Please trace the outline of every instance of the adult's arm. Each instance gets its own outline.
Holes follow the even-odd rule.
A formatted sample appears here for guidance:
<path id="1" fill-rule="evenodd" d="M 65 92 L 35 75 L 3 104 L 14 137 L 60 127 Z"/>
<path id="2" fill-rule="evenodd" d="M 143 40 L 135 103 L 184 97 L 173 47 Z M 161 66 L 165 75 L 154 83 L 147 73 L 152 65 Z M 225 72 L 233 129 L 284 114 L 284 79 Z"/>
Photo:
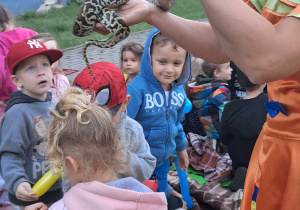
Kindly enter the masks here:
<path id="1" fill-rule="evenodd" d="M 119 7 L 116 11 L 129 26 L 142 22 L 146 22 L 154 26 L 177 43 L 179 45 L 194 55 L 215 63 L 224 63 L 230 60 L 221 48 L 211 27 L 209 24 L 197 21 L 185 19 L 164 11 L 154 5 L 143 0 L 130 0 Z M 107 34 L 107 30 L 99 22 L 96 26 L 95 31 L 102 34 Z"/>
<path id="2" fill-rule="evenodd" d="M 244 71 L 253 83 L 262 83 L 277 80 L 283 78 L 299 71 L 300 63 L 300 36 L 300 21 L 298 18 L 288 17 L 276 26 L 273 25 L 259 14 L 240 0 L 201 0 L 203 7 L 210 22 L 211 26 L 201 22 L 184 19 L 163 11 L 155 6 L 142 0 L 131 0 L 120 7 L 117 12 L 129 26 L 141 22 L 146 22 L 153 25 L 185 49 L 193 54 L 213 63 L 223 63 L 232 60 Z M 96 25 L 101 31 L 104 26 Z"/>
<path id="3" fill-rule="evenodd" d="M 200 0 L 212 27 L 218 40 L 221 44 L 222 48 L 243 72 L 247 74 L 251 81 L 255 83 L 261 83 L 278 80 L 297 72 L 300 70 L 300 47 L 300 39 L 299 35 L 300 31 L 300 18 L 288 17 L 276 26 L 274 26 L 267 20 L 258 13 L 241 1 L 237 0 L 224 0 L 220 1 L 214 0 Z"/>

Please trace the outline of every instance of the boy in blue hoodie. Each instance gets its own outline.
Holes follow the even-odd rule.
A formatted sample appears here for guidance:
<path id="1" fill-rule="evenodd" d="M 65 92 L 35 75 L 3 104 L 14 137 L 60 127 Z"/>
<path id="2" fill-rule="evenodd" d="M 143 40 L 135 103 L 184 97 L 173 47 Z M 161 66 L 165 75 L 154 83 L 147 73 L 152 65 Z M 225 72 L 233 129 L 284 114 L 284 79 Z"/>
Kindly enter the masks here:
<path id="1" fill-rule="evenodd" d="M 169 158 L 176 149 L 178 160 L 179 169 L 186 169 L 189 163 L 185 145 L 186 138 L 180 121 L 184 114 L 183 113 L 186 97 L 182 84 L 189 81 L 191 73 L 191 55 L 171 40 L 156 29 L 153 29 L 146 42 L 143 55 L 141 61 L 141 70 L 139 75 L 135 77 L 127 87 L 131 99 L 127 107 L 128 112 L 128 116 L 139 122 L 143 127 L 145 138 L 149 144 L 151 153 L 157 158 L 155 172 L 158 183 L 158 191 L 167 193 L 167 174 L 169 170 Z"/>
<path id="2" fill-rule="evenodd" d="M 46 159 L 48 152 L 47 141 L 43 138 L 51 121 L 50 110 L 54 109 L 56 102 L 52 100 L 52 95 L 48 91 L 52 85 L 53 73 L 50 65 L 62 57 L 62 52 L 59 50 L 49 49 L 42 43 L 36 40 L 28 39 L 16 43 L 10 47 L 6 60 L 9 69 L 11 73 L 11 80 L 20 90 L 11 94 L 11 97 L 7 104 L 6 109 L 0 124 L 0 145 L 1 175 L 5 182 L 5 186 L 9 192 L 9 198 L 10 202 L 18 206 L 23 207 L 38 201 L 48 204 L 53 203 L 62 198 L 63 195 L 61 187 L 61 181 L 56 182 L 44 195 L 38 198 L 32 188 L 32 186 L 49 170 L 48 163 Z"/>

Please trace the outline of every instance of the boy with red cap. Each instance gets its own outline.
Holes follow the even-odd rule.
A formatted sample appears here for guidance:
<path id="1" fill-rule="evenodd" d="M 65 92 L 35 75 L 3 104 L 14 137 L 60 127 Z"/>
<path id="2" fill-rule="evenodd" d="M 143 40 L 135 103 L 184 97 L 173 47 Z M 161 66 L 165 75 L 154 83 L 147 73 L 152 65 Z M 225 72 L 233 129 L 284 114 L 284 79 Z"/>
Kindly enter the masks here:
<path id="1" fill-rule="evenodd" d="M 52 84 L 53 75 L 51 67 L 51 64 L 61 58 L 63 53 L 59 50 L 49 49 L 42 43 L 36 40 L 26 39 L 11 46 L 6 58 L 6 62 L 11 73 L 11 80 L 20 90 L 12 93 L 0 125 L 0 142 L 1 174 L 5 182 L 5 185 L 9 192 L 9 198 L 10 202 L 18 206 L 23 207 L 36 202 L 38 199 L 46 204 L 50 204 L 62 198 L 61 182 L 59 181 L 54 184 L 46 194 L 38 198 L 33 191 L 32 187 L 49 169 L 46 157 L 48 153 L 47 143 L 43 138 L 51 120 L 49 111 L 54 109 L 56 102 L 52 100 L 52 95 L 48 91 Z"/>
<path id="2" fill-rule="evenodd" d="M 143 130 L 140 124 L 127 116 L 127 106 L 130 100 L 130 96 L 126 95 L 127 89 L 124 76 L 121 70 L 114 64 L 107 62 L 98 62 L 90 65 L 91 70 L 96 80 L 94 81 L 86 68 L 75 78 L 73 85 L 81 88 L 91 95 L 91 100 L 96 100 L 101 106 L 105 106 L 111 113 L 113 117 L 113 120 L 116 124 L 118 135 L 123 144 L 127 152 L 128 165 L 127 172 L 118 176 L 123 177 L 132 177 L 142 182 L 150 178 L 155 167 L 156 161 L 155 157 L 150 152 L 150 148 L 146 140 L 145 141 Z"/>

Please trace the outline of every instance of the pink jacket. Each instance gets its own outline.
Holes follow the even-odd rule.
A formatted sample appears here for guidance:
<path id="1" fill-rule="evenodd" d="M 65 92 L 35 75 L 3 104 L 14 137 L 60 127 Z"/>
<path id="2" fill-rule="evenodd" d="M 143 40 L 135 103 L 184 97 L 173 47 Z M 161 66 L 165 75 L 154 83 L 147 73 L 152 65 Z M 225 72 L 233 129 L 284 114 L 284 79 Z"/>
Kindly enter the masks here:
<path id="1" fill-rule="evenodd" d="M 116 187 L 109 186 L 105 184 L 96 181 L 85 183 L 79 183 L 74 186 L 66 193 L 62 199 L 52 205 L 49 209 L 50 210 L 108 210 L 167 210 L 167 202 L 164 193 L 153 192 L 149 189 L 136 180 L 132 178 L 124 178 L 123 180 L 127 180 L 120 185 Z M 147 188 L 147 192 L 139 192 L 128 189 L 132 187 Z M 125 190 L 120 188 L 127 188 Z"/>
<path id="2" fill-rule="evenodd" d="M 49 90 L 51 93 L 52 91 L 52 97 L 58 100 L 56 101 L 59 101 L 60 97 L 62 97 L 66 88 L 70 87 L 70 84 L 68 79 L 65 75 L 56 73 L 58 74 L 54 74 L 53 80 L 53 84 Z"/>
<path id="3" fill-rule="evenodd" d="M 17 27 L 17 28 L 7 31 L 1 32 L 0 35 L 0 100 L 7 100 L 11 97 L 9 96 L 12 92 L 16 91 L 16 87 L 12 82 L 10 78 L 11 75 L 5 61 L 5 58 L 11 45 L 22 40 L 29 38 L 32 36 L 37 34 L 38 33 L 34 31 L 29 29 Z"/>

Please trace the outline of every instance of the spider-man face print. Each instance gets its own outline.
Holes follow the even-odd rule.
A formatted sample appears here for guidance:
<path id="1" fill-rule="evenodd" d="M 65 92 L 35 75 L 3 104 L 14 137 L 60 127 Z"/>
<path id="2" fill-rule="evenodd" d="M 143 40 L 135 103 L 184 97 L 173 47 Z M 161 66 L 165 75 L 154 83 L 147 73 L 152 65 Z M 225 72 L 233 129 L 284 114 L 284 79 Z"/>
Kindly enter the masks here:
<path id="1" fill-rule="evenodd" d="M 104 105 L 109 109 L 116 106 L 123 102 L 126 96 L 127 89 L 125 79 L 122 71 L 115 65 L 111 63 L 107 62 L 98 62 L 90 65 L 91 70 L 96 80 L 95 82 L 90 75 L 87 68 L 84 68 L 80 74 L 78 74 L 73 83 L 73 86 L 77 86 L 84 90 L 91 95 L 91 100 L 96 100 L 100 105 Z"/>

